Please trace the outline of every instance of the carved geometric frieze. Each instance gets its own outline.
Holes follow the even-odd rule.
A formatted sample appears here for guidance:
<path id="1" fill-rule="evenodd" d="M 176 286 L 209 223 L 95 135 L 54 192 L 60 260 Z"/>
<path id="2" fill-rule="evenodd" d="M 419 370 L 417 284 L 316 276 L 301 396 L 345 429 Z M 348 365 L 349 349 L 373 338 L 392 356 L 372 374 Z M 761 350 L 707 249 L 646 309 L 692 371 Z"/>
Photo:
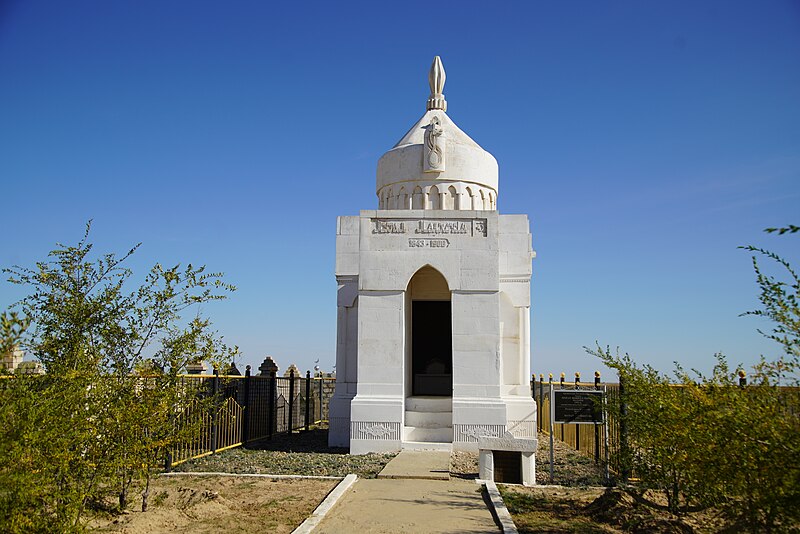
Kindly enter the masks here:
<path id="1" fill-rule="evenodd" d="M 355 421 L 351 423 L 351 439 L 374 440 L 400 440 L 400 422 L 383 422 Z"/>
<path id="2" fill-rule="evenodd" d="M 505 425 L 491 425 L 469 424 L 454 424 L 454 441 L 459 442 L 473 442 L 477 443 L 481 437 L 502 437 L 506 430 Z"/>
<path id="3" fill-rule="evenodd" d="M 516 438 L 536 438 L 537 436 L 536 422 L 531 420 L 514 421 L 510 420 L 508 422 L 508 431 Z"/>

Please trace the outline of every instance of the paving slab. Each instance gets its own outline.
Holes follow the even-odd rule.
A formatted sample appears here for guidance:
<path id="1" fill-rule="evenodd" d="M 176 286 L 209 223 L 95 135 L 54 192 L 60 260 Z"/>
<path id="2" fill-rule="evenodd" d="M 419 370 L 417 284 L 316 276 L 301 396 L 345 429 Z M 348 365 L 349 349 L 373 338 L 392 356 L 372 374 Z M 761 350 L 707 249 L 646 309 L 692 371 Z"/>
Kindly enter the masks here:
<path id="1" fill-rule="evenodd" d="M 404 450 L 392 459 L 377 476 L 382 479 L 417 479 L 440 480 L 449 480 L 450 462 L 450 451 L 418 451 Z"/>
<path id="2" fill-rule="evenodd" d="M 439 534 L 480 534 L 501 532 L 484 500 L 480 486 L 473 481 L 454 479 L 450 481 L 417 479 L 359 479 L 314 530 L 315 534 L 371 533 L 378 534 L 406 534 L 420 532 Z"/>

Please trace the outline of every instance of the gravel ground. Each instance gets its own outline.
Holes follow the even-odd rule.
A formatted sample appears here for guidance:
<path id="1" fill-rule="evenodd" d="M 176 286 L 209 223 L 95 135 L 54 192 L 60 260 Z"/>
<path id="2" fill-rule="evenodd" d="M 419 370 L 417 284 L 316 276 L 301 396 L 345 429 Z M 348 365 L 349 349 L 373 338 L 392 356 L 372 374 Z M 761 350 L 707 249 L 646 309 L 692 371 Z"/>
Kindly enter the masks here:
<path id="1" fill-rule="evenodd" d="M 181 464 L 175 467 L 174 471 L 195 472 L 215 472 L 343 476 L 352 472 L 363 478 L 374 478 L 395 455 L 394 453 L 350 456 L 345 448 L 331 448 L 327 446 L 327 429 L 319 428 L 307 432 L 280 435 L 253 447 L 232 449 Z M 541 435 L 537 455 L 537 483 L 542 484 L 555 484 L 565 486 L 603 486 L 603 469 L 590 458 L 556 440 L 554 450 L 555 479 L 551 483 L 549 475 L 549 441 L 546 435 Z M 451 475 L 456 478 L 473 479 L 478 477 L 478 453 L 454 452 L 451 456 Z"/>
<path id="2" fill-rule="evenodd" d="M 603 466 L 595 464 L 594 460 L 576 451 L 569 446 L 559 441 L 554 442 L 554 481 L 550 482 L 549 439 L 546 435 L 542 434 L 539 440 L 539 445 L 536 456 L 537 484 L 555 484 L 565 486 L 603 486 Z M 453 452 L 451 456 L 451 475 L 460 478 L 478 478 L 478 454 L 466 452 Z"/>
<path id="3" fill-rule="evenodd" d="M 211 472 L 308 475 L 323 476 L 344 476 L 353 473 L 363 478 L 374 478 L 396 454 L 372 454 L 353 456 L 347 454 L 347 449 L 327 447 L 327 429 L 314 429 L 308 432 L 278 435 L 271 440 L 245 448 L 239 447 L 180 464 L 173 471 L 188 472 Z"/>

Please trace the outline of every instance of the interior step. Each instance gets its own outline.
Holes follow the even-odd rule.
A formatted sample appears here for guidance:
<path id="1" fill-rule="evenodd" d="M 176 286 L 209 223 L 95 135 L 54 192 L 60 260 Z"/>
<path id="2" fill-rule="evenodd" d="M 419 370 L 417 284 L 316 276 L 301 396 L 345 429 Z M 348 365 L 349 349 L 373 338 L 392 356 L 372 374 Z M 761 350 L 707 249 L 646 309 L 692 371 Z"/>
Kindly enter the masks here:
<path id="1" fill-rule="evenodd" d="M 443 442 L 452 443 L 453 433 L 452 427 L 445 427 L 429 428 L 409 426 L 405 426 L 403 432 L 403 441 L 416 442 Z"/>
<path id="2" fill-rule="evenodd" d="M 407 411 L 422 412 L 452 412 L 452 397 L 432 396 L 413 396 L 406 398 L 405 407 Z"/>
<path id="3" fill-rule="evenodd" d="M 433 412 L 407 411 L 405 415 L 405 425 L 411 427 L 436 428 L 452 428 L 452 412 Z"/>

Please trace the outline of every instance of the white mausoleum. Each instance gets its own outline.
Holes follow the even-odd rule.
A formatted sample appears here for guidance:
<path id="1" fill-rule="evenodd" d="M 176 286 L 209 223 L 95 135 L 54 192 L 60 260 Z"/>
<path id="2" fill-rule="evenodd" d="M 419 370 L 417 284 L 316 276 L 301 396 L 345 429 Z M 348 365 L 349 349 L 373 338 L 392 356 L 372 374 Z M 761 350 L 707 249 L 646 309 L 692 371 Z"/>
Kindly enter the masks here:
<path id="1" fill-rule="evenodd" d="M 530 288 L 532 249 L 527 215 L 500 215 L 496 209 L 498 194 L 498 166 L 496 160 L 460 129 L 447 115 L 443 89 L 446 74 L 437 55 L 429 75 L 431 91 L 425 115 L 378 162 L 376 191 L 379 209 L 361 211 L 360 215 L 337 217 L 336 278 L 338 285 L 337 383 L 330 409 L 330 445 L 349 446 L 352 454 L 405 449 L 477 450 L 480 437 L 536 438 L 536 407 L 530 391 Z"/>

